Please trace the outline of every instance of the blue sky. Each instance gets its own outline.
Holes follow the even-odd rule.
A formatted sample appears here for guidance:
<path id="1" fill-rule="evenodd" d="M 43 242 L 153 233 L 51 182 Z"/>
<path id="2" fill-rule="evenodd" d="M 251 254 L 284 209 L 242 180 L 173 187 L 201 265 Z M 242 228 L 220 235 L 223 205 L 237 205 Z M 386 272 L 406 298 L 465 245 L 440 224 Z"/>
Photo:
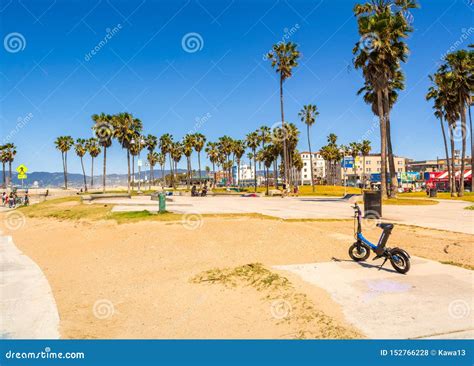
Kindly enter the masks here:
<path id="1" fill-rule="evenodd" d="M 299 149 L 306 150 L 306 131 L 296 115 L 303 104 L 316 103 L 321 113 L 311 133 L 313 148 L 322 146 L 330 132 L 337 133 L 341 144 L 367 137 L 373 141 L 374 151 L 379 147 L 378 131 L 369 107 L 355 94 L 362 84 L 360 72 L 351 68 L 352 48 L 359 38 L 352 9 L 356 1 L 250 1 L 157 1 L 147 0 L 127 1 L 3 0 L 0 6 L 2 46 L 0 50 L 0 107 L 1 141 L 7 137 L 19 147 L 16 162 L 26 164 L 31 171 L 62 171 L 61 159 L 52 142 L 57 136 L 66 134 L 76 137 L 91 137 L 91 114 L 129 111 L 144 122 L 145 132 L 159 135 L 168 132 L 179 138 L 190 131 L 199 131 L 212 140 L 225 134 L 242 139 L 246 133 L 262 125 L 272 126 L 280 120 L 278 81 L 277 76 L 263 56 L 273 44 L 285 37 L 299 45 L 302 57 L 294 76 L 285 83 L 286 119 L 298 124 L 302 130 Z M 444 154 L 439 124 L 433 117 L 431 107 L 424 99 L 429 83 L 427 75 L 436 69 L 442 55 L 451 47 L 463 48 L 474 41 L 473 5 L 467 0 L 420 0 L 421 8 L 412 11 L 415 31 L 408 41 L 411 51 L 408 63 L 402 67 L 406 74 L 406 87 L 392 113 L 393 144 L 396 154 L 417 159 L 435 158 Z M 109 172 L 125 172 L 125 156 L 116 143 L 109 155 Z M 186 52 L 182 39 L 189 33 L 197 33 L 199 46 L 195 52 Z M 80 172 L 79 160 L 71 156 L 69 172 Z M 5 41 L 19 33 L 20 49 Z M 106 44 L 99 43 L 110 34 Z"/>

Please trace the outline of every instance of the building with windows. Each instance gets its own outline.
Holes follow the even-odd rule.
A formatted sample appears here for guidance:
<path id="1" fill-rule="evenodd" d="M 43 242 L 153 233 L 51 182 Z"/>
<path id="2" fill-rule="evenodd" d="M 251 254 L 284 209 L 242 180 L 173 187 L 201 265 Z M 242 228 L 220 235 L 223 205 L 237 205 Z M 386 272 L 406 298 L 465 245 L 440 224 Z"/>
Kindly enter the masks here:
<path id="1" fill-rule="evenodd" d="M 381 174 L 381 154 L 371 154 L 365 157 L 357 156 L 355 159 L 351 167 L 345 168 L 341 166 L 340 169 L 340 179 L 343 183 L 345 175 L 348 185 L 355 185 L 359 182 L 363 181 L 365 176 L 366 181 L 370 180 L 372 174 Z M 406 173 L 406 158 L 395 156 L 394 158 L 396 173 Z M 389 165 L 387 159 L 387 171 L 389 171 Z"/>
<path id="2" fill-rule="evenodd" d="M 326 174 L 326 165 L 325 161 L 318 152 L 312 152 L 313 172 L 313 178 L 315 183 L 319 183 L 325 178 Z M 303 167 L 301 171 L 301 185 L 311 185 L 311 158 L 309 152 L 303 152 L 300 154 L 303 162 Z"/>

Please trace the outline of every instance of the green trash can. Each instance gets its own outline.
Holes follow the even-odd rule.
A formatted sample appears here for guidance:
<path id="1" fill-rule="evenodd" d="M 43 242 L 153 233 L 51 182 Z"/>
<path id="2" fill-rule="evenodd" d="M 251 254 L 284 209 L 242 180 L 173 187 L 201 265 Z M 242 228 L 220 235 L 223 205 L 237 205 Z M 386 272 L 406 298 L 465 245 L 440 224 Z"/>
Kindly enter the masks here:
<path id="1" fill-rule="evenodd" d="M 166 212 L 166 197 L 164 193 L 160 193 L 159 196 L 159 212 L 162 213 Z"/>

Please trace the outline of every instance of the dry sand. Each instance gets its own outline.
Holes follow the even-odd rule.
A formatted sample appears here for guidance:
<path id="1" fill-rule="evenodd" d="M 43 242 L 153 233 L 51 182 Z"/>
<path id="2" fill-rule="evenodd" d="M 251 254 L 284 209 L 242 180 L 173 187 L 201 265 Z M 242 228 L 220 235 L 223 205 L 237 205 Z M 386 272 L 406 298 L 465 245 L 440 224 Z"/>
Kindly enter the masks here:
<path id="1" fill-rule="evenodd" d="M 301 304 L 294 304 L 293 314 L 281 320 L 272 315 L 272 303 L 277 295 L 260 291 L 250 286 L 227 287 L 221 284 L 192 283 L 191 279 L 202 272 L 214 268 L 230 268 L 258 262 L 269 268 L 275 265 L 329 261 L 334 258 L 348 259 L 347 248 L 352 241 L 352 222 L 288 222 L 250 218 L 205 218 L 201 226 L 190 231 L 179 222 L 143 222 L 119 225 L 111 221 L 79 222 L 42 219 L 29 219 L 22 230 L 11 233 L 17 246 L 40 266 L 51 284 L 61 319 L 60 330 L 62 338 L 296 338 L 303 334 L 307 337 L 358 337 L 363 336 L 344 320 L 341 310 L 324 291 L 285 274 L 298 294 L 305 295 L 316 311 L 330 317 L 331 322 L 309 320 L 301 323 Z M 390 244 L 403 247 L 412 254 L 438 260 L 473 265 L 472 236 L 433 230 L 396 226 Z M 371 229 L 367 236 L 373 239 L 380 233 L 379 229 Z"/>

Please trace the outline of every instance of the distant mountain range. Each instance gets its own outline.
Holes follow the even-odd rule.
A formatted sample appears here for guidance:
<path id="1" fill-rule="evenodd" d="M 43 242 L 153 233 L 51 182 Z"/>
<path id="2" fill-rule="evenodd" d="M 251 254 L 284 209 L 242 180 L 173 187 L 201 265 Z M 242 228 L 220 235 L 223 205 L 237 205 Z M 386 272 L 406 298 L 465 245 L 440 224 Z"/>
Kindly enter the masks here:
<path id="1" fill-rule="evenodd" d="M 39 187 L 64 187 L 64 174 L 61 172 L 27 172 L 27 178 L 24 182 L 24 186 L 32 187 L 34 182 L 38 182 Z M 107 174 L 106 179 L 106 184 L 110 186 L 127 185 L 127 174 Z M 83 174 L 68 173 L 68 186 L 73 187 L 77 187 L 79 188 L 83 186 Z M 102 183 L 102 175 L 94 176 L 94 186 L 100 186 Z M 20 185 L 22 184 L 21 180 L 17 180 L 17 172 L 12 172 L 13 185 Z M 161 170 L 154 170 L 154 175 L 155 179 L 161 179 Z M 141 173 L 142 180 L 145 176 L 149 177 L 150 171 L 142 172 Z M 178 169 L 177 172 L 179 174 L 187 172 L 183 169 Z M 88 186 L 90 182 L 90 176 L 86 175 L 87 182 Z M 169 170 L 164 170 L 165 175 L 169 174 Z M 206 172 L 202 172 L 202 175 L 205 176 Z M 138 179 L 138 174 L 136 174 L 136 178 Z"/>

